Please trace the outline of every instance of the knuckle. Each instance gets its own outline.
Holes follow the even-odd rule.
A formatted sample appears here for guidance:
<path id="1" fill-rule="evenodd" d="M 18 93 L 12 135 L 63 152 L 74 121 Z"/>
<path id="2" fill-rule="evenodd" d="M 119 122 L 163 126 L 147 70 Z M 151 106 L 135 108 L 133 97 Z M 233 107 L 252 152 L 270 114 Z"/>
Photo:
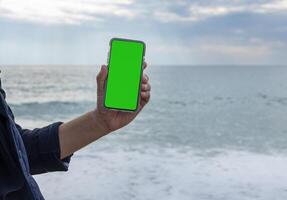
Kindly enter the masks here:
<path id="1" fill-rule="evenodd" d="M 148 75 L 147 74 L 146 76 L 147 82 L 149 79 Z"/>
<path id="2" fill-rule="evenodd" d="M 147 82 L 148 82 L 148 77 L 145 73 L 144 75 L 144 81 Z"/>

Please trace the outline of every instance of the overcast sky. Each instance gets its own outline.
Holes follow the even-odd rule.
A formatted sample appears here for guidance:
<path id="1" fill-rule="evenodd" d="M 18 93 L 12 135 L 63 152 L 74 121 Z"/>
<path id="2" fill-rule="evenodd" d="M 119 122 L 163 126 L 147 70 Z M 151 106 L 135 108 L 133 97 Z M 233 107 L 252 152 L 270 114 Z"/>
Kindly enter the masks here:
<path id="1" fill-rule="evenodd" d="M 122 37 L 145 40 L 147 47 L 147 62 L 154 64 L 188 64 L 192 65 L 203 64 L 278 64 L 283 65 L 287 64 L 287 0 L 185 0 L 40 0 L 0 0 L 0 64 L 98 64 L 106 62 L 109 39 L 113 37 Z"/>

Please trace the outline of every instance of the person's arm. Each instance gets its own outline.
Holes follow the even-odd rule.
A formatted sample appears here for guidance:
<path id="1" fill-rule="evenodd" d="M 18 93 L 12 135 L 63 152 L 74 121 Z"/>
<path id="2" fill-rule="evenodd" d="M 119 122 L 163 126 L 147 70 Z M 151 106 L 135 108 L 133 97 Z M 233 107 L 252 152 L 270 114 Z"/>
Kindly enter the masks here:
<path id="1" fill-rule="evenodd" d="M 17 133 L 14 131 L 16 131 L 21 135 L 22 141 L 17 140 L 18 146 L 23 141 L 29 162 L 30 170 L 30 174 L 37 174 L 49 172 L 54 171 L 68 171 L 68 164 L 70 160 L 70 155 L 63 159 L 60 159 L 59 129 L 61 122 L 57 122 L 42 128 L 37 128 L 32 130 L 24 129 L 19 125 L 15 121 L 14 115 L 11 109 L 5 100 L 5 94 L 0 85 L 0 103 L 3 105 L 0 105 L 0 113 L 1 117 L 2 129 L 3 134 L 6 134 L 8 143 L 6 148 L 9 153 L 14 151 L 18 149 L 13 148 L 14 144 L 12 138 L 9 140 L 9 137 L 13 136 L 9 134 Z M 14 121 L 7 124 L 7 122 L 10 117 Z M 9 145 L 10 141 L 12 145 Z M 8 150 L 11 146 L 12 148 Z"/>
<path id="2" fill-rule="evenodd" d="M 30 171 L 31 174 L 38 174 L 56 171 L 68 171 L 68 165 L 70 161 L 70 155 L 64 158 L 60 159 L 60 155 L 59 132 L 59 127 L 62 122 L 57 122 L 42 128 L 38 128 L 31 130 L 27 129 L 23 129 L 17 123 L 16 126 L 23 140 L 29 161 Z"/>
<path id="3" fill-rule="evenodd" d="M 136 112 L 125 112 L 105 109 L 103 106 L 104 90 L 104 85 L 107 75 L 107 67 L 103 65 L 97 77 L 97 108 L 71 121 L 61 124 L 59 128 L 60 152 L 60 157 L 64 158 L 101 137 L 126 125 L 132 121 L 148 102 L 150 98 L 150 90 L 151 88 L 148 82 L 148 76 L 144 74 L 142 78 L 141 90 L 139 110 Z M 146 68 L 146 62 L 143 67 Z"/>

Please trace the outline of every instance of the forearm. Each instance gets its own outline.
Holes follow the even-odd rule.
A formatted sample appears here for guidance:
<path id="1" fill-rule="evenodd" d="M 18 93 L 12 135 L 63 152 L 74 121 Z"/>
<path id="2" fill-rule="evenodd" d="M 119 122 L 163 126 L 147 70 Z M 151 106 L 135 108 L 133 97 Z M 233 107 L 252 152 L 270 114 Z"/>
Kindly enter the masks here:
<path id="1" fill-rule="evenodd" d="M 59 128 L 59 135 L 61 154 L 61 159 L 72 154 L 73 153 L 78 150 L 107 134 L 108 132 L 101 124 L 96 118 L 96 117 L 93 111 L 91 111 L 75 119 L 68 122 L 62 124 Z"/>

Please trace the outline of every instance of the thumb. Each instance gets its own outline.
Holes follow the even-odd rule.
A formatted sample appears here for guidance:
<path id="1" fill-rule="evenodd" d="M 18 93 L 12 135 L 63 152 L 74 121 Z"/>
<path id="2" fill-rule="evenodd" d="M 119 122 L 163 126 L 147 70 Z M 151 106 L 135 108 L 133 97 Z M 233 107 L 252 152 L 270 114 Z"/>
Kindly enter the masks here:
<path id="1" fill-rule="evenodd" d="M 98 96 L 103 96 L 104 94 L 104 90 L 105 82 L 107 75 L 107 67 L 106 65 L 102 65 L 101 68 L 101 69 L 97 76 L 97 90 Z"/>

